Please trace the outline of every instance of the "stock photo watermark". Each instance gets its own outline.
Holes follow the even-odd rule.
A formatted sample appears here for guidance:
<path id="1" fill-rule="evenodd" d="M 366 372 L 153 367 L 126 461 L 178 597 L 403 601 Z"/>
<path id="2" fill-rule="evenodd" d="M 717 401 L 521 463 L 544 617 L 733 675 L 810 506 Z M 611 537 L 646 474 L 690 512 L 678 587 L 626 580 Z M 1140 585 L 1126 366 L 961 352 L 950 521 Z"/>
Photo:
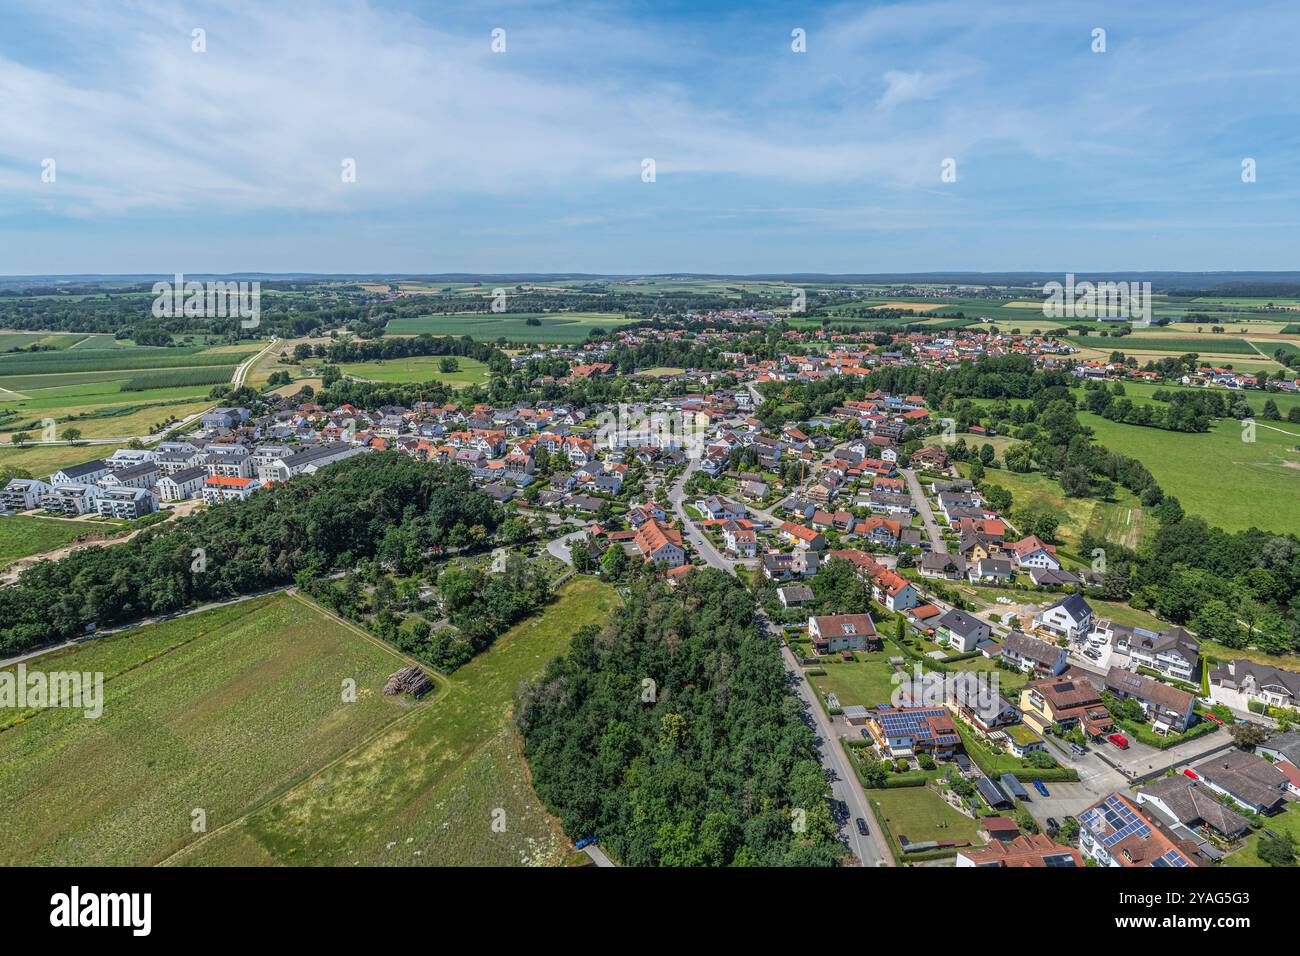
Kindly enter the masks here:
<path id="1" fill-rule="evenodd" d="M 155 318 L 241 318 L 241 328 L 250 329 L 260 326 L 261 306 L 261 294 L 260 281 L 186 281 L 183 273 L 175 273 L 173 281 L 157 281 L 151 289 L 155 299 L 152 306 L 152 313 Z"/>

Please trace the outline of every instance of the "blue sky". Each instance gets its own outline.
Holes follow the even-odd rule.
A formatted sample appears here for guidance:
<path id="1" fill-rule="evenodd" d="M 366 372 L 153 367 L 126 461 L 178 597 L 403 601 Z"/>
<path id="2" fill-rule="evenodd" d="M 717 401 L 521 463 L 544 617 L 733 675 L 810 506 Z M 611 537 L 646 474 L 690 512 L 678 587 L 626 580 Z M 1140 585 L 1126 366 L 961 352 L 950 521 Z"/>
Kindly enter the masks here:
<path id="1" fill-rule="evenodd" d="M 1300 4 L 1288 3 L 774 3 L 425 3 L 414 0 L 322 0 L 314 3 L 8 0 L 0 55 L 0 274 L 231 272 L 850 272 L 988 270 L 1296 269 L 1300 263 L 1300 56 Z M 1242 183 L 1242 159 L 1256 160 L 1257 182 Z M 492 29 L 505 30 L 506 52 L 491 52 Z M 940 181 L 943 160 L 956 160 L 956 182 Z M 192 52 L 193 29 L 206 30 L 206 53 Z M 806 53 L 791 51 L 793 29 L 806 31 Z M 1093 53 L 1093 29 L 1105 29 L 1106 52 Z M 356 160 L 356 182 L 342 182 L 342 162 Z M 642 181 L 642 159 L 655 160 L 655 182 Z M 42 182 L 44 159 L 55 160 L 55 182 Z"/>

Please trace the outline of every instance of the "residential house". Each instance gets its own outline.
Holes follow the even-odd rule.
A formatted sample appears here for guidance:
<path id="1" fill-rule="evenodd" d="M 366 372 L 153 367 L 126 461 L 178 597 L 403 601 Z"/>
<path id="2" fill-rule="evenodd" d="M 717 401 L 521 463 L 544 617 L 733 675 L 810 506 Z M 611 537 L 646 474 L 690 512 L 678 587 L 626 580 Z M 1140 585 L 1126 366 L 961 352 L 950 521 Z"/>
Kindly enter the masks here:
<path id="1" fill-rule="evenodd" d="M 1062 566 L 1056 555 L 1056 547 L 1048 544 L 1032 534 L 1020 540 L 1006 545 L 1005 550 L 1013 555 L 1017 567 L 1023 569 L 1038 568 L 1059 571 Z"/>
<path id="2" fill-rule="evenodd" d="M 234 500 L 244 500 L 262 486 L 250 477 L 208 476 L 203 486 L 203 499 L 206 504 L 215 505 Z"/>
<path id="3" fill-rule="evenodd" d="M 1204 786 L 1197 780 L 1182 773 L 1152 781 L 1136 794 L 1139 805 L 1151 804 L 1169 820 L 1198 831 L 1210 831 L 1224 839 L 1235 840 L 1248 834 L 1249 820 L 1223 804 L 1208 787 Z"/>
<path id="4" fill-rule="evenodd" d="M 1091 608 L 1080 594 L 1071 594 L 1043 610 L 1036 618 L 1037 625 L 1053 634 L 1074 641 L 1083 641 L 1092 630 L 1093 613 Z"/>
<path id="5" fill-rule="evenodd" d="M 1003 558 L 995 558 L 985 557 L 970 565 L 968 571 L 968 580 L 973 584 L 992 584 L 1005 583 L 1011 581 L 1013 577 L 1013 568 L 1010 560 Z"/>
<path id="6" fill-rule="evenodd" d="M 67 482 L 51 486 L 42 499 L 41 504 L 45 510 L 70 516 L 97 513 L 97 500 L 102 491 L 97 485 Z"/>
<path id="7" fill-rule="evenodd" d="M 208 475 L 205 467 L 197 466 L 172 473 L 161 474 L 156 481 L 157 493 L 162 500 L 170 502 L 190 499 L 201 495 Z"/>
<path id="8" fill-rule="evenodd" d="M 789 585 L 777 589 L 778 599 L 784 608 L 800 607 L 815 600 L 815 594 L 809 586 L 800 584 L 801 585 Z"/>
<path id="9" fill-rule="evenodd" d="M 989 638 L 991 626 L 964 611 L 953 609 L 939 618 L 936 624 L 936 642 L 946 643 L 950 647 L 961 652 L 974 651 L 979 643 Z"/>
<path id="10" fill-rule="evenodd" d="M 1183 868 L 1201 865 L 1195 854 L 1195 843 L 1181 839 L 1165 824 L 1152 813 L 1124 795 L 1117 792 L 1104 797 L 1079 814 L 1079 850 L 1102 867 L 1162 867 Z"/>
<path id="11" fill-rule="evenodd" d="M 1192 722 L 1195 696 L 1156 679 L 1116 666 L 1111 666 L 1104 680 L 1105 689 L 1119 698 L 1135 700 L 1142 706 L 1145 715 L 1157 733 L 1182 733 Z"/>
<path id="12" fill-rule="evenodd" d="M 784 522 L 778 527 L 781 533 L 798 548 L 819 551 L 824 550 L 826 546 L 825 537 L 813 529 L 791 522 Z"/>
<path id="13" fill-rule="evenodd" d="M 43 499 L 53 488 L 50 484 L 39 479 L 19 478 L 12 478 L 0 493 L 0 506 L 7 510 L 16 511 L 32 510 L 38 507 Z"/>
<path id="14" fill-rule="evenodd" d="M 105 489 L 116 487 L 139 489 L 147 489 L 152 487 L 156 482 L 159 476 L 159 470 L 152 461 L 139 464 L 122 467 L 110 472 L 99 479 L 98 484 Z"/>
<path id="15" fill-rule="evenodd" d="M 1002 641 L 1001 659 L 1027 673 L 1033 673 L 1041 677 L 1059 676 L 1068 666 L 1067 650 L 1051 642 L 1032 637 L 1019 631 L 1012 630 Z"/>
<path id="16" fill-rule="evenodd" d="M 1012 868 L 1076 868 L 1085 866 L 1084 858 L 1078 850 L 1057 843 L 1044 834 L 1018 835 L 1008 841 L 994 840 L 984 847 L 959 849 L 956 859 L 955 867 Z"/>
<path id="17" fill-rule="evenodd" d="M 93 460 L 58 470 L 50 477 L 49 484 L 55 487 L 74 484 L 92 484 L 109 472 L 107 464 L 101 460 Z"/>
<path id="18" fill-rule="evenodd" d="M 1078 725 L 1089 738 L 1098 739 L 1113 730 L 1113 721 L 1096 688 L 1085 678 L 1072 676 L 1069 671 L 1063 674 L 1029 683 L 1022 689 L 1019 704 L 1025 724 L 1040 734 L 1046 733 L 1055 724 L 1060 724 L 1066 731 Z"/>
<path id="19" fill-rule="evenodd" d="M 965 559 L 959 555 L 931 552 L 922 555 L 918 570 L 923 577 L 955 580 L 965 576 L 967 566 Z"/>
<path id="20" fill-rule="evenodd" d="M 749 521 L 740 521 L 728 520 L 722 526 L 722 534 L 727 551 L 742 558 L 753 558 L 757 551 L 757 535 Z"/>
<path id="21" fill-rule="evenodd" d="M 158 496 L 146 488 L 128 486 L 103 488 L 96 502 L 96 510 L 102 516 L 128 520 L 135 520 L 158 510 Z"/>
<path id="22" fill-rule="evenodd" d="M 656 520 L 651 520 L 638 529 L 633 540 L 636 547 L 646 561 L 671 567 L 676 567 L 686 563 L 686 555 L 680 532 L 665 525 Z"/>
<path id="23" fill-rule="evenodd" d="M 881 641 L 869 614 L 848 614 L 815 617 L 810 616 L 808 620 L 808 631 L 814 646 L 819 654 L 835 653 L 846 650 L 880 650 Z"/>
<path id="24" fill-rule="evenodd" d="M 866 728 L 871 739 L 881 753 L 896 758 L 913 756 L 919 753 L 928 753 L 936 757 L 951 757 L 961 743 L 951 716 L 944 707 L 890 708 L 882 706 L 868 713 Z"/>
<path id="25" fill-rule="evenodd" d="M 1276 814 L 1285 807 L 1289 784 L 1288 776 L 1263 757 L 1242 750 L 1234 749 L 1214 756 L 1192 769 L 1210 790 L 1229 796 L 1237 804 L 1251 811 L 1266 815 Z"/>
<path id="26" fill-rule="evenodd" d="M 1251 702 L 1277 707 L 1294 708 L 1300 705 L 1300 673 L 1244 659 L 1218 664 L 1209 674 L 1210 694 L 1212 700 L 1243 712 L 1248 710 Z"/>
<path id="27" fill-rule="evenodd" d="M 918 592 L 912 582 L 893 571 L 883 570 L 872 580 L 873 598 L 891 611 L 900 613 L 908 610 L 922 603 Z"/>

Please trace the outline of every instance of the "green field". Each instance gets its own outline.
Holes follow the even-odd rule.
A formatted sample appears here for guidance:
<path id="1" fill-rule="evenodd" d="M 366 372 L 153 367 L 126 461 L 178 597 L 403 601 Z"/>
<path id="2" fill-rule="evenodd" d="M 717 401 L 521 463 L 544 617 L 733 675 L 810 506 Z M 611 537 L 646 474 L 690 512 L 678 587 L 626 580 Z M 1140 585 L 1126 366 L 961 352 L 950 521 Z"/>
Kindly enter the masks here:
<path id="1" fill-rule="evenodd" d="M 208 349 L 202 346 L 183 346 L 174 348 L 71 349 L 54 352 L 26 353 L 0 356 L 0 385 L 10 376 L 190 367 L 236 364 L 255 353 L 257 349 L 246 349 L 239 351 Z"/>
<path id="2" fill-rule="evenodd" d="M 103 523 L 45 518 L 25 515 L 12 515 L 0 519 L 0 569 L 5 568 L 16 560 L 59 548 L 67 544 L 81 534 L 108 530 Z"/>
<path id="3" fill-rule="evenodd" d="M 345 375 L 362 380 L 389 383 L 442 382 L 461 388 L 474 384 L 485 384 L 490 376 L 487 364 L 470 358 L 456 357 L 460 369 L 454 372 L 442 372 L 439 367 L 443 356 L 417 356 L 413 357 L 343 364 L 338 367 Z"/>
<path id="4" fill-rule="evenodd" d="M 1157 351 L 1173 353 L 1191 353 L 1221 355 L 1237 354 L 1259 358 L 1259 353 L 1245 339 L 1207 333 L 1203 335 L 1184 337 L 1168 337 L 1129 335 L 1117 337 L 1085 336 L 1071 336 L 1066 339 L 1077 347 L 1110 348 L 1127 353 L 1138 351 Z"/>
<path id="5" fill-rule="evenodd" d="M 433 700 L 414 707 L 380 693 L 388 675 L 406 664 L 400 656 L 297 599 L 281 593 L 105 638 L 28 663 L 29 669 L 99 671 L 105 674 L 103 714 L 88 720 L 79 709 L 49 708 L 0 733 L 0 810 L 9 836 L 0 852 L 3 864 L 113 865 L 156 863 L 199 837 L 191 830 L 192 810 L 203 809 L 209 832 L 224 826 L 358 746 L 386 725 L 440 705 Z M 356 702 L 343 702 L 344 679 L 356 681 Z"/>
<path id="6" fill-rule="evenodd" d="M 1090 413 L 1079 412 L 1080 421 L 1096 430 L 1096 440 L 1110 449 L 1138 459 L 1151 471 L 1164 491 L 1178 498 L 1186 511 L 1204 516 L 1210 523 L 1232 531 L 1255 527 L 1277 532 L 1300 533 L 1300 437 L 1300 426 L 1283 422 L 1257 422 L 1254 443 L 1243 441 L 1243 424 L 1234 420 L 1217 420 L 1208 433 L 1183 433 L 1111 422 Z"/>
<path id="7" fill-rule="evenodd" d="M 1057 481 L 1038 473 L 1022 473 L 991 469 L 986 472 L 985 483 L 1005 487 L 1013 496 L 1011 514 L 1026 510 L 1037 512 L 1047 511 L 1056 515 L 1060 521 L 1058 536 L 1063 555 L 1083 559 L 1078 553 L 1081 534 L 1089 530 L 1095 535 L 1105 534 L 1109 540 L 1132 547 L 1140 543 L 1147 526 L 1144 514 L 1135 496 L 1118 486 L 1115 491 L 1116 501 L 1066 497 Z"/>
<path id="8" fill-rule="evenodd" d="M 172 861 L 178 864 L 212 865 L 301 864 L 334 865 L 555 865 L 565 861 L 570 844 L 533 793 L 510 712 L 518 688 L 541 671 L 549 659 L 564 650 L 577 627 L 604 621 L 616 598 L 613 588 L 583 576 L 562 587 L 557 600 L 539 615 L 514 627 L 490 648 L 450 676 L 450 690 L 436 704 L 391 727 L 332 766 Z M 494 819 L 504 823 L 504 832 L 493 828 Z"/>
<path id="9" fill-rule="evenodd" d="M 570 313 L 481 313 L 425 316 L 390 320 L 385 334 L 398 335 L 432 334 L 437 335 L 468 335 L 479 341 L 492 341 L 503 337 L 512 341 L 546 344 L 571 344 L 584 341 L 593 329 L 611 329 L 631 321 L 622 312 L 574 312 Z M 536 318 L 540 324 L 535 326 L 526 323 L 529 318 Z"/>

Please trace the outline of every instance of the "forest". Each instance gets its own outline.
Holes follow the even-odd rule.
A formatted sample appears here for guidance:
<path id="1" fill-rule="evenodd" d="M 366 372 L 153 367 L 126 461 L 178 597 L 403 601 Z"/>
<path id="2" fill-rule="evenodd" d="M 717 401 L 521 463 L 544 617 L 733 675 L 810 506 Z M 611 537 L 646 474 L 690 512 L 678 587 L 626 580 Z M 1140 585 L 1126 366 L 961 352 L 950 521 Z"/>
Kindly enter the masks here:
<path id="1" fill-rule="evenodd" d="M 502 509 L 473 487 L 467 471 L 454 466 L 422 464 L 393 451 L 353 457 L 314 474 L 262 489 L 242 502 L 228 502 L 142 533 L 130 541 L 109 547 L 84 548 L 61 560 L 41 562 L 23 572 L 16 586 L 0 589 L 0 654 L 10 655 L 86 633 L 89 627 L 106 628 L 204 603 L 347 571 L 367 557 L 405 561 L 414 553 L 438 553 L 484 541 L 504 519 Z"/>
<path id="2" fill-rule="evenodd" d="M 846 853 L 834 837 L 827 777 L 816 757 L 811 730 L 801 720 L 800 703 L 790 690 L 776 642 L 756 634 L 754 598 L 737 579 L 711 569 L 692 574 L 676 592 L 653 580 L 638 580 L 604 628 L 586 627 L 577 631 L 567 654 L 552 661 L 542 676 L 523 691 L 515 709 L 536 791 L 574 840 L 594 834 L 614 858 L 628 866 L 834 866 Z"/>

